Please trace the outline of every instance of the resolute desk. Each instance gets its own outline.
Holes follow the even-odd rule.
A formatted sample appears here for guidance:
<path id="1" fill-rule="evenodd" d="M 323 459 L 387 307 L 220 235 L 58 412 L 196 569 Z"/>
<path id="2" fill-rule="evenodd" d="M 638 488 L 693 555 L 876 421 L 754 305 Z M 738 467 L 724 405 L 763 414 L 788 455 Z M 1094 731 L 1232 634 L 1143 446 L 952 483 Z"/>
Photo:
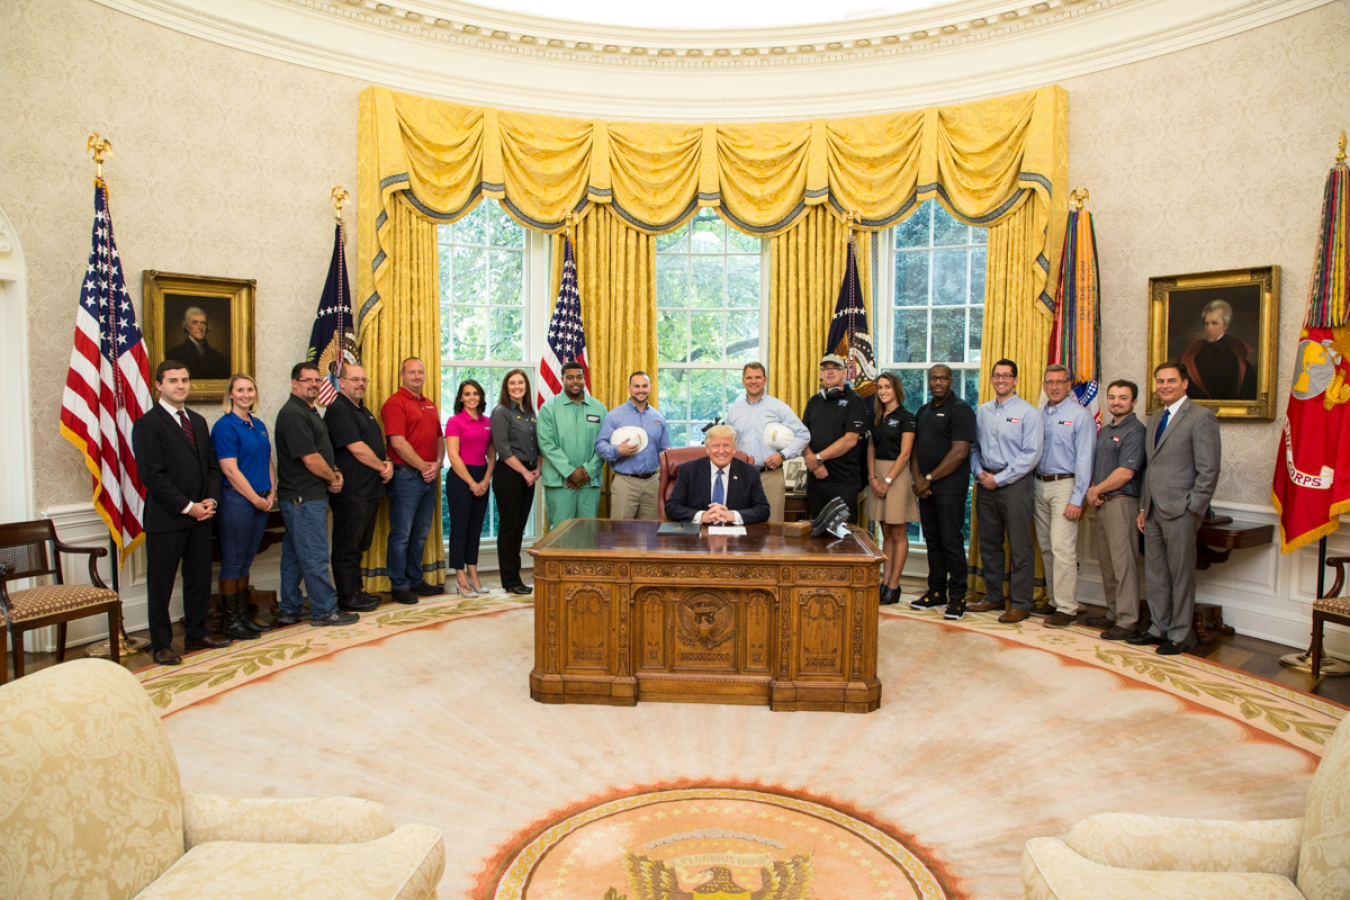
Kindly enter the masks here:
<path id="1" fill-rule="evenodd" d="M 879 574 L 883 556 L 866 533 L 855 529 L 846 539 L 799 537 L 788 525 L 750 525 L 745 536 L 657 534 L 657 521 L 574 519 L 553 531 L 529 551 L 534 558 L 535 667 L 530 676 L 531 697 L 539 702 L 635 705 L 638 700 L 699 703 L 768 704 L 775 711 L 803 710 L 869 712 L 880 707 L 881 687 L 876 675 Z"/>

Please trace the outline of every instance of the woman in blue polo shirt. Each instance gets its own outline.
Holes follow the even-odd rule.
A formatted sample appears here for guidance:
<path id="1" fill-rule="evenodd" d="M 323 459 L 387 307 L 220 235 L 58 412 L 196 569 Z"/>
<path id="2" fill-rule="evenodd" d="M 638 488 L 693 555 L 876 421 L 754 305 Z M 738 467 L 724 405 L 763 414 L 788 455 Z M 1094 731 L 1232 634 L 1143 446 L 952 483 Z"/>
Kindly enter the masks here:
<path id="1" fill-rule="evenodd" d="M 266 424 L 257 415 L 257 390 L 253 378 L 237 373 L 229 379 L 223 405 L 225 413 L 212 428 L 211 437 L 226 482 L 223 486 L 218 526 L 222 555 L 219 583 L 225 634 L 232 639 L 243 640 L 255 639 L 265 629 L 253 623 L 247 614 L 249 571 L 260 546 L 276 491 L 276 473 Z"/>

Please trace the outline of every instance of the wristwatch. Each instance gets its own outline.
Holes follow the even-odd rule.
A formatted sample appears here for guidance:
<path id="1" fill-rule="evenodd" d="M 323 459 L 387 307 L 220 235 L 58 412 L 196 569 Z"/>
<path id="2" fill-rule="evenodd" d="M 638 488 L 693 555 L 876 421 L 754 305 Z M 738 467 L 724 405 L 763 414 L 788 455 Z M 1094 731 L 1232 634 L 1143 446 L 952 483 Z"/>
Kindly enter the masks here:
<path id="1" fill-rule="evenodd" d="M 925 475 L 923 476 L 925 480 L 931 483 L 932 483 L 933 480 L 931 472 L 930 474 Z"/>
<path id="2" fill-rule="evenodd" d="M 887 476 L 884 480 L 887 485 L 888 485 L 892 484 L 893 480 L 891 477 Z"/>

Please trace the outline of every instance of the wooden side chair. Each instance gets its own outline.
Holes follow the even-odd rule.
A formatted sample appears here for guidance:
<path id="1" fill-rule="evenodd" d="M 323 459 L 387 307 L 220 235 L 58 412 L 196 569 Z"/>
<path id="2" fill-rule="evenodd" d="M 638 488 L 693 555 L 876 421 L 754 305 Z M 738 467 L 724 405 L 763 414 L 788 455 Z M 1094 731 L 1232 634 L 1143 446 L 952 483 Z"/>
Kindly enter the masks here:
<path id="1" fill-rule="evenodd" d="M 1336 575 L 1333 585 L 1325 597 L 1314 600 L 1312 617 L 1312 639 L 1310 651 L 1311 674 L 1315 680 L 1320 677 L 1323 654 L 1323 635 L 1325 622 L 1330 622 L 1350 627 L 1350 597 L 1340 596 L 1346 577 L 1346 566 L 1350 561 L 1350 557 L 1344 556 L 1326 558 L 1327 565 L 1335 567 Z"/>
<path id="2" fill-rule="evenodd" d="M 111 661 L 120 664 L 121 605 L 119 596 L 104 583 L 97 571 L 96 560 L 109 554 L 105 547 L 83 548 L 66 545 L 58 539 L 51 519 L 0 525 L 0 611 L 11 638 L 15 679 L 24 676 L 23 634 L 28 631 L 55 624 L 58 629 L 58 661 L 65 661 L 67 622 L 73 619 L 104 614 L 108 615 Z M 61 553 L 87 553 L 91 585 L 65 585 Z M 9 581 L 51 575 L 56 583 L 13 592 L 9 590 Z M 0 639 L 0 685 L 9 677 L 4 642 Z"/>

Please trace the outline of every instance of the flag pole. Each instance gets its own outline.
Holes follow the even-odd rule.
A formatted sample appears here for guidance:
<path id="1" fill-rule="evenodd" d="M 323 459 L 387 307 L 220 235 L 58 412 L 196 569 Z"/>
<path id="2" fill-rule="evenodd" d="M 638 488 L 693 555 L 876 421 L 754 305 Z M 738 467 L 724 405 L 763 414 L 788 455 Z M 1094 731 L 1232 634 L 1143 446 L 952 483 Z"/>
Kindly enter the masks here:
<path id="1" fill-rule="evenodd" d="M 104 160 L 112 155 L 112 143 L 97 132 L 89 136 L 86 143 L 86 152 L 90 154 L 96 165 L 95 187 L 106 190 L 102 170 Z M 124 660 L 149 648 L 151 642 L 142 638 L 132 638 L 126 633 L 125 617 L 119 609 L 119 658 Z M 120 569 L 123 563 L 121 548 L 110 532 L 109 539 L 109 555 L 112 590 L 120 596 Z M 85 656 L 95 658 L 110 658 L 112 635 L 107 639 L 98 641 L 85 648 Z M 120 382 L 120 373 L 115 370 L 114 374 L 117 379 L 119 404 L 121 399 Z"/>

